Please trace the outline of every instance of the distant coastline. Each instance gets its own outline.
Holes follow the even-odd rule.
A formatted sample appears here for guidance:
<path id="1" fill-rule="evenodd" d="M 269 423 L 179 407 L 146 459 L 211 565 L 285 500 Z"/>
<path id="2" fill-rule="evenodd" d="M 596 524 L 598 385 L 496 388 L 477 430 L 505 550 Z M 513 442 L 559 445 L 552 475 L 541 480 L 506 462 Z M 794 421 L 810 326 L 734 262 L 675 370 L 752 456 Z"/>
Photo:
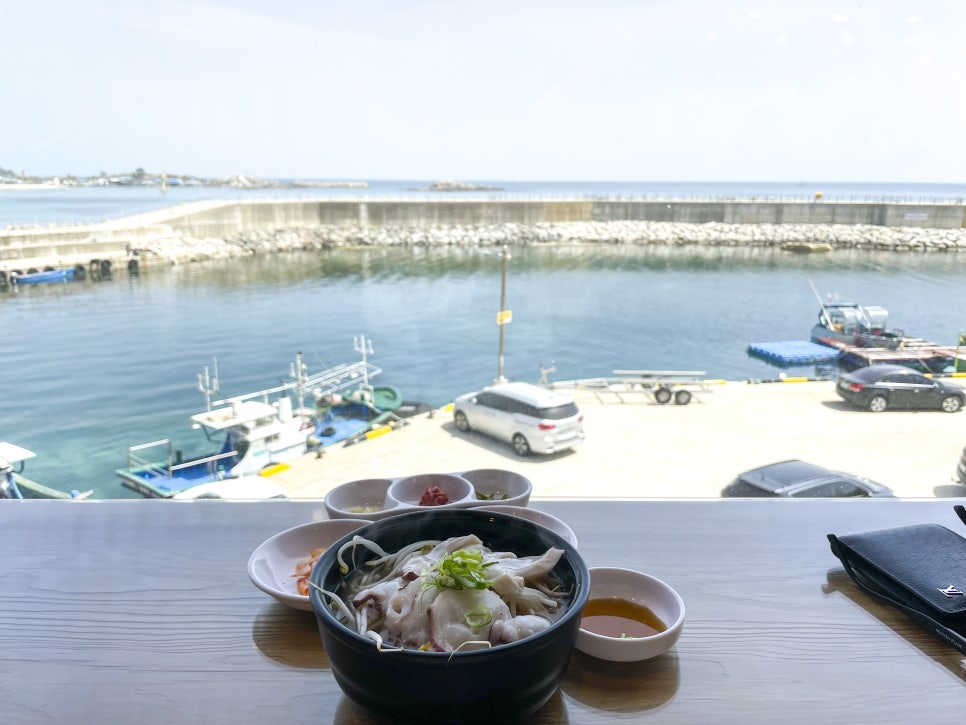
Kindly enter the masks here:
<path id="1" fill-rule="evenodd" d="M 241 189 L 366 189 L 370 186 L 366 181 L 308 180 L 283 181 L 238 175 L 225 179 L 201 179 L 162 175 L 137 178 L 129 176 L 74 179 L 24 180 L 9 177 L 0 179 L 0 190 L 67 190 L 85 188 L 124 187 L 143 187 L 164 189 L 168 187 L 190 186 L 195 187 Z"/>
<path id="2" fill-rule="evenodd" d="M 68 188 L 61 185 L 50 183 L 0 183 L 0 191 L 25 191 L 48 190 L 58 190 Z"/>
<path id="3" fill-rule="evenodd" d="M 369 189 L 369 182 L 363 181 L 306 180 L 299 179 L 283 181 L 242 176 L 236 176 L 226 180 L 206 180 L 191 184 L 197 186 L 247 189 Z M 130 178 L 117 179 L 113 181 L 77 182 L 46 181 L 30 182 L 0 180 L 0 190 L 67 190 L 75 188 L 114 186 L 134 186 L 159 187 L 163 185 L 178 186 L 184 184 L 184 180 L 179 177 L 177 181 L 157 178 L 135 184 Z M 446 181 L 437 181 L 422 189 L 412 189 L 416 191 L 443 192 L 462 192 L 505 191 L 504 187 L 477 183 Z"/>

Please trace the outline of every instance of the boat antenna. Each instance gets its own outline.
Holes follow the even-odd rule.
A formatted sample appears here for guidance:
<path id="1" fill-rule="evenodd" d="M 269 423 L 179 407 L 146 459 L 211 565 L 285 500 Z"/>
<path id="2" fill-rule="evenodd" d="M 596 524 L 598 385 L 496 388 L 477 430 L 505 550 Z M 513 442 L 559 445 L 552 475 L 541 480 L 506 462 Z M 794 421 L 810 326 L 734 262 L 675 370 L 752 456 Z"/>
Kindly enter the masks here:
<path id="1" fill-rule="evenodd" d="M 827 325 L 831 326 L 832 322 L 827 312 L 825 305 L 811 280 L 809 278 L 808 282 L 819 303 L 822 313 Z"/>
<path id="2" fill-rule="evenodd" d="M 360 335 L 353 338 L 354 351 L 360 354 L 362 358 L 363 390 L 367 393 L 372 393 L 372 389 L 369 383 L 367 356 L 373 354 L 373 350 L 371 340 L 367 340 L 364 335 Z"/>
<path id="3" fill-rule="evenodd" d="M 550 367 L 545 367 L 543 363 L 539 363 L 540 378 L 537 383 L 537 385 L 545 387 L 553 387 L 551 382 L 549 379 L 549 375 L 557 371 L 555 365 L 554 361 L 551 361 Z"/>
<path id="4" fill-rule="evenodd" d="M 296 390 L 298 402 L 298 407 L 300 411 L 304 408 L 304 385 L 307 379 L 306 373 L 307 367 L 302 361 L 302 351 L 297 351 L 295 361 L 290 368 L 290 376 L 295 379 Z"/>
<path id="5" fill-rule="evenodd" d="M 206 411 L 211 411 L 211 397 L 219 392 L 219 386 L 217 364 L 217 360 L 215 357 L 214 362 L 214 377 L 209 376 L 209 366 L 205 366 L 202 373 L 197 375 L 199 391 L 205 395 L 206 403 Z"/>

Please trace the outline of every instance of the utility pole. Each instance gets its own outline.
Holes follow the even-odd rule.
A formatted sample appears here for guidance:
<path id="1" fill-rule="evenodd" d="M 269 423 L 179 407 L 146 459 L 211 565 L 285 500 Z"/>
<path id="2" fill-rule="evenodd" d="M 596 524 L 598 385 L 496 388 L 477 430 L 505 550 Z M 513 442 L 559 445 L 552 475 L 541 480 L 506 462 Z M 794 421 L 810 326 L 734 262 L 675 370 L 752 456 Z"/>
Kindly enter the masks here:
<path id="1" fill-rule="evenodd" d="M 508 252 L 508 248 L 505 244 L 502 249 L 502 269 L 501 292 L 500 309 L 497 316 L 497 323 L 499 327 L 499 360 L 498 375 L 495 381 L 497 383 L 505 383 L 507 381 L 504 375 L 504 326 L 512 321 L 512 312 L 506 309 L 506 293 L 507 267 L 510 256 Z"/>

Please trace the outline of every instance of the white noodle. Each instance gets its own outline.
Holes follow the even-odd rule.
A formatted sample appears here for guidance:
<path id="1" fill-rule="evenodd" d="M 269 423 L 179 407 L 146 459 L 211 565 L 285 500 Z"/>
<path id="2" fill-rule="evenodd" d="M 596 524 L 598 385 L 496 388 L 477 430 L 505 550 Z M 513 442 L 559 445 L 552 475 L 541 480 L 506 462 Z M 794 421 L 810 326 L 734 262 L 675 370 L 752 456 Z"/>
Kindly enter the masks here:
<path id="1" fill-rule="evenodd" d="M 360 593 L 399 577 L 401 569 L 415 556 L 425 556 L 445 541 L 423 540 L 406 546 L 392 554 L 386 552 L 376 543 L 359 536 L 355 536 L 339 549 L 337 560 L 344 576 L 349 569 L 342 556 L 349 550 L 361 546 L 377 554 L 376 558 L 369 560 L 363 568 L 358 569 L 345 580 L 340 591 L 342 596 L 320 589 L 334 603 L 344 623 L 359 634 L 373 640 L 381 652 L 400 648 L 401 642 L 395 642 L 386 627 L 386 613 L 375 606 L 363 605 L 357 608 L 352 602 Z M 552 621 L 559 616 L 566 592 L 561 591 L 559 583 L 542 574 L 527 581 L 527 586 L 522 586 L 511 600 L 498 594 L 506 605 L 511 616 L 519 614 L 533 614 L 544 617 Z M 417 580 L 401 583 L 400 590 L 406 586 L 420 586 L 424 589 L 417 595 L 420 599 L 430 590 L 437 586 L 433 573 L 437 562 L 433 560 L 428 567 L 424 564 Z M 507 552 L 493 552 L 479 544 L 479 540 L 472 536 L 474 542 L 465 545 L 465 549 L 479 549 L 483 555 L 483 566 L 499 565 L 502 560 L 515 559 L 517 555 Z M 454 652 L 471 647 L 492 646 L 488 641 L 475 639 L 455 645 Z M 378 613 L 379 617 L 370 620 L 369 615 Z"/>

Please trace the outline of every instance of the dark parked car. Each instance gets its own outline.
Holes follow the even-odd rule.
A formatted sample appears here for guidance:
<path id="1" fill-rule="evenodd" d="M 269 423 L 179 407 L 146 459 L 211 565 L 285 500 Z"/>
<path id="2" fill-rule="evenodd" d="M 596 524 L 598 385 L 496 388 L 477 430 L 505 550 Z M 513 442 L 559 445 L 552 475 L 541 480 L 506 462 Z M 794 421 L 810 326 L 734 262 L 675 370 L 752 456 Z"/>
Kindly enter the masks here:
<path id="1" fill-rule="evenodd" d="M 922 373 L 901 365 L 887 364 L 875 364 L 839 376 L 836 387 L 838 395 L 853 406 L 865 408 L 873 412 L 881 412 L 891 408 L 900 409 L 937 409 L 952 413 L 960 410 L 966 402 L 966 390 L 960 386 L 942 379 L 928 377 Z"/>
<path id="2" fill-rule="evenodd" d="M 799 460 L 789 460 L 770 464 L 742 473 L 721 492 L 723 497 L 782 497 L 805 498 L 840 497 L 893 497 L 893 493 L 888 487 L 865 478 L 846 473 L 834 471 Z"/>

